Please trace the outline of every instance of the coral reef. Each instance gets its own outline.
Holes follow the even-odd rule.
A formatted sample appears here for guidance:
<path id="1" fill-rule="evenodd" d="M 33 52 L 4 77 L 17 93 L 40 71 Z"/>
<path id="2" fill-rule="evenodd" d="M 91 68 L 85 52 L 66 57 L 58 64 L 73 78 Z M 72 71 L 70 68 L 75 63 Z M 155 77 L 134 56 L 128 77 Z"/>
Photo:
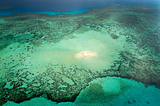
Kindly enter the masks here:
<path id="1" fill-rule="evenodd" d="M 0 17 L 0 101 L 0 105 L 1 105 L 10 100 L 18 103 L 47 93 L 47 98 L 57 102 L 66 101 L 74 101 L 79 93 L 83 89 L 94 79 L 109 76 L 114 76 L 132 79 L 144 83 L 146 87 L 150 85 L 155 85 L 158 89 L 160 86 L 160 25 L 160 19 L 159 15 L 160 9 L 156 6 L 107 6 L 105 7 L 93 9 L 83 14 L 72 15 L 66 15 L 61 17 L 57 16 L 47 16 L 46 14 L 36 13 L 14 14 L 10 16 L 4 16 Z M 80 59 L 76 59 L 76 54 L 80 52 Z M 93 84 L 91 87 L 101 88 L 99 85 Z M 100 91 L 99 93 L 104 93 Z"/>

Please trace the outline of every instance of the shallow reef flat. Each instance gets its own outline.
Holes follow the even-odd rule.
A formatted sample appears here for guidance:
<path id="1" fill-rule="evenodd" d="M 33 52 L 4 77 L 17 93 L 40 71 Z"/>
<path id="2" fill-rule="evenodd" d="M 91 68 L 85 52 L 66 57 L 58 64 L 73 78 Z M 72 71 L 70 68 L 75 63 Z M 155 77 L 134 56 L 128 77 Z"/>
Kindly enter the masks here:
<path id="1" fill-rule="evenodd" d="M 48 100 L 47 96 L 48 95 L 44 94 L 39 97 L 36 97 L 26 101 L 20 103 L 16 103 L 12 101 L 9 101 L 2 106 L 29 106 L 27 105 L 36 106 L 98 106 L 123 106 L 129 106 L 127 105 L 135 106 L 144 105 L 151 106 L 155 106 L 160 103 L 160 97 L 159 99 L 160 91 L 160 90 L 154 86 L 149 86 L 147 89 L 144 85 L 144 84 L 136 82 L 136 81 L 129 79 L 117 77 L 106 77 L 102 78 L 98 78 L 90 82 L 88 86 L 82 90 L 81 91 L 74 102 L 66 101 L 68 102 L 60 102 L 58 103 L 54 101 Z"/>
<path id="2" fill-rule="evenodd" d="M 32 98 L 44 95 L 48 99 L 58 102 L 75 101 L 81 90 L 87 87 L 91 81 L 103 77 L 112 76 L 131 79 L 143 83 L 146 88 L 151 85 L 160 88 L 160 15 L 160 10 L 158 6 L 138 6 L 108 6 L 100 8 L 92 9 L 82 14 L 58 16 L 49 16 L 43 13 L 33 13 L 15 14 L 8 16 L 4 16 L 0 17 L 0 101 L 0 105 L 2 105 L 8 101 L 13 101 L 19 103 Z M 82 58 L 77 58 L 78 53 L 83 54 Z M 94 56 L 90 56 L 93 52 Z M 95 88 L 99 86 L 95 84 Z"/>

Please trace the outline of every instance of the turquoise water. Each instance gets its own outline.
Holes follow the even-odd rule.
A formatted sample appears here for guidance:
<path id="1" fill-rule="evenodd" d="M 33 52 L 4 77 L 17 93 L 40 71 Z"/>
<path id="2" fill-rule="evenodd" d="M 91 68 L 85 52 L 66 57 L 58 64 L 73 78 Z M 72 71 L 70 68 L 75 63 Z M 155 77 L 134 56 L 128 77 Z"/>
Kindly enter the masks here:
<path id="1" fill-rule="evenodd" d="M 26 0 L 22 1 L 14 0 L 9 0 L 0 2 L 0 86 L 0 105 L 7 106 L 91 106 L 160 106 L 160 40 L 160 2 L 157 0 L 134 1 L 120 0 L 113 1 L 103 0 L 73 0 L 61 0 L 57 1 L 51 0 L 42 1 L 34 0 L 30 1 Z"/>
<path id="2" fill-rule="evenodd" d="M 130 0 L 132 1 L 124 0 L 117 0 L 113 1 L 105 0 L 98 0 L 100 1 L 95 0 L 89 1 L 83 0 L 79 0 L 75 1 L 71 0 L 66 1 L 64 0 L 56 1 L 52 0 L 54 1 L 47 0 L 49 1 L 35 1 L 37 0 L 29 1 L 28 0 L 22 1 L 17 0 L 13 1 L 11 0 L 9 1 L 1 1 L 0 7 L 1 6 L 12 6 L 13 8 L 5 10 L 6 11 L 0 11 L 0 16 L 7 15 L 12 15 L 14 13 L 47 13 L 48 15 L 65 14 L 75 14 L 82 13 L 89 10 L 89 9 L 93 8 L 97 8 L 109 5 L 116 5 L 120 6 L 127 5 L 159 5 L 160 3 L 158 0 L 151 1 L 151 0 L 140 1 L 136 1 Z M 63 10 L 72 11 L 71 13 L 55 12 L 50 12 L 53 10 Z"/>
<path id="3" fill-rule="evenodd" d="M 37 7 L 39 8 L 34 7 L 36 8 L 32 8 L 25 6 L 27 7 L 19 6 L 14 6 L 12 7 L 14 8 L 3 11 L 0 11 L 0 16 L 7 15 L 12 15 L 14 13 L 20 13 L 18 14 L 23 13 L 46 13 L 48 15 L 61 15 L 68 14 L 75 15 L 73 14 L 83 13 L 89 10 L 89 9 L 103 7 L 103 6 L 112 5 L 121 5 L 119 4 L 109 4 L 105 3 L 101 4 L 101 3 L 97 5 L 95 4 L 87 5 L 86 3 L 86 6 L 81 7 L 81 6 L 78 8 L 72 7 L 72 6 L 70 7 L 66 6 L 69 8 L 63 8 L 60 4 L 60 6 L 56 8 L 52 7 L 54 8 L 49 8 L 49 7 L 43 10 L 43 8 L 41 8 Z M 52 10 L 57 10 L 72 11 L 70 12 L 52 12 Z M 71 4 L 73 5 L 72 2 Z M 70 6 L 69 3 L 68 5 Z M 81 5 L 83 5 L 82 3 Z"/>

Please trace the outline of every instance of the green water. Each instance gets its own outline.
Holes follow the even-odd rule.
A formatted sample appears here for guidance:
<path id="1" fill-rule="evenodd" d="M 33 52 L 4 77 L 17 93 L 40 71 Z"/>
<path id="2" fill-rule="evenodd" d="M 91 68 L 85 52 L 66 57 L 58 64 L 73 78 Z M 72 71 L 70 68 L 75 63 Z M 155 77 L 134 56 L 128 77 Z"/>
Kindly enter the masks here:
<path id="1" fill-rule="evenodd" d="M 52 105 L 61 105 L 102 106 L 128 106 L 126 105 L 138 106 L 147 105 L 154 106 L 159 104 L 159 100 L 158 96 L 160 92 L 159 88 L 160 76 L 160 19 L 159 15 L 160 11 L 159 6 L 151 6 L 147 5 L 139 6 L 109 6 L 93 9 L 82 14 L 58 16 L 47 16 L 44 14 L 37 13 L 15 14 L 13 15 L 0 17 L 0 96 L 0 104 L 5 106 L 18 105 L 24 106 L 25 104 L 37 106 Z M 78 54 L 83 55 L 83 58 L 76 58 Z M 87 52 L 86 51 L 97 55 L 87 54 L 82 54 Z"/>

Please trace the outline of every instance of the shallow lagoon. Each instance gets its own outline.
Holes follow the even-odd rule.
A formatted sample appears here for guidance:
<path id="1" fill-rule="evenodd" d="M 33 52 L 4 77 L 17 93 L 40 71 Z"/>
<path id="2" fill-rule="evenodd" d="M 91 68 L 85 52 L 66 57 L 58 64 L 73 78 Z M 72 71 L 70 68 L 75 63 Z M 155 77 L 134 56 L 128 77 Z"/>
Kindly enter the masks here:
<path id="1" fill-rule="evenodd" d="M 77 10 L 75 11 L 83 11 L 78 14 L 76 12 L 70 15 L 71 12 L 59 12 L 63 14 L 44 14 L 49 12 L 37 12 L 17 14 L 9 15 L 0 17 L 0 35 L 0 72 L 0 93 L 1 105 L 7 106 L 18 105 L 23 106 L 27 104 L 36 106 L 45 105 L 86 105 L 93 106 L 101 105 L 110 106 L 112 105 L 117 106 L 121 105 L 125 106 L 130 105 L 134 106 L 143 105 L 147 105 L 154 106 L 159 104 L 159 97 L 160 67 L 160 23 L 160 10 L 159 5 L 120 5 L 118 2 L 102 7 L 102 2 L 100 7 L 94 8 L 95 4 L 89 11 Z M 5 7 L 9 10 L 3 10 L 13 12 L 12 7 Z"/>

